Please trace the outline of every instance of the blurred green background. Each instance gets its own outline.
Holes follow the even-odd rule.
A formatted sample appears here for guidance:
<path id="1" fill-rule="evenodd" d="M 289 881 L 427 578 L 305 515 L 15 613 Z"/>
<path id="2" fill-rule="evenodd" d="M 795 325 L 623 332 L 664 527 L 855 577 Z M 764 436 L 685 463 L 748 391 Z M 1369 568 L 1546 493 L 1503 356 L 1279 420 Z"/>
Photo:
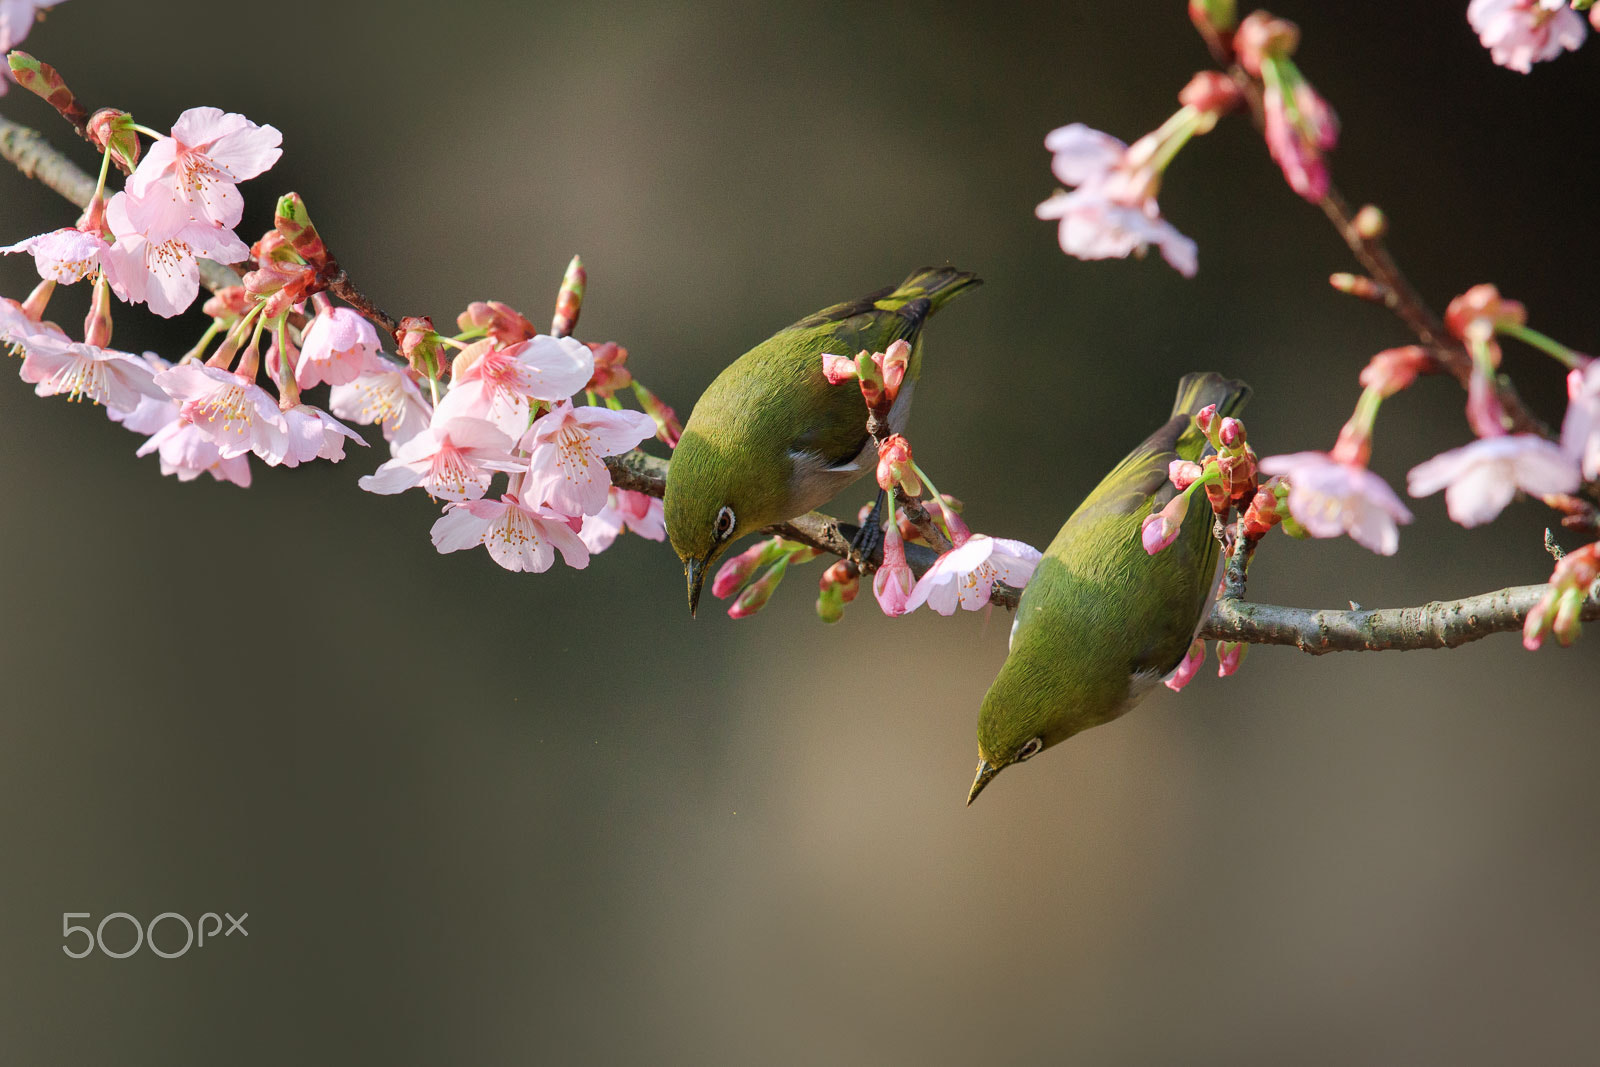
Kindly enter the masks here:
<path id="1" fill-rule="evenodd" d="M 379 450 L 291 472 L 257 467 L 253 489 L 163 479 L 124 429 L 13 381 L 1 388 L 0 847 L 0 1045 L 12 1063 L 1415 1063 L 1578 1062 L 1600 1041 L 1597 632 L 1573 649 L 1528 654 L 1508 635 L 1452 652 L 1311 657 L 1261 648 L 1232 680 L 1202 679 L 1007 775 L 968 811 L 976 707 L 1005 650 L 1005 617 L 885 619 L 863 600 L 833 629 L 813 618 L 815 568 L 799 572 L 755 620 L 686 616 L 680 570 L 667 547 L 627 537 L 584 572 L 510 575 L 479 553 L 435 554 L 428 500 L 358 492 Z M 266 228 L 277 192 L 300 191 L 340 259 L 386 309 L 449 321 L 471 299 L 502 298 L 542 322 L 574 250 L 591 269 L 581 336 L 628 345 L 636 373 L 682 412 L 726 361 L 802 314 L 948 260 L 988 281 L 934 322 L 912 435 L 921 459 L 982 529 L 1045 544 L 1082 493 L 1163 416 L 1180 372 L 1215 367 L 1256 385 L 1249 426 L 1262 454 L 1331 445 L 1370 353 L 1408 339 L 1394 320 L 1323 283 L 1350 261 L 1320 213 L 1291 195 L 1245 122 L 1232 120 L 1181 154 L 1161 195 L 1165 214 L 1202 249 L 1194 282 L 1159 263 L 1070 261 L 1031 210 L 1054 186 L 1040 141 L 1051 127 L 1081 120 L 1130 140 L 1161 122 L 1204 53 L 1178 3 L 701 5 L 327 2 L 293 13 L 175 0 L 134 4 L 72 0 L 26 41 L 94 106 L 116 104 L 163 130 L 184 107 L 215 104 L 283 130 L 284 160 L 246 188 L 246 240 Z M 1346 120 L 1334 173 L 1351 197 L 1389 210 L 1397 255 L 1435 305 L 1484 279 L 1530 304 L 1534 326 L 1593 351 L 1592 106 L 1600 43 L 1522 76 L 1492 67 L 1456 4 L 1361 3 L 1281 5 L 1306 31 L 1299 60 Z M 1396 605 L 1543 579 L 1545 512 L 1526 503 L 1475 535 L 1450 525 L 1438 498 L 1422 501 L 1392 560 L 1341 543 L 1272 542 L 1257 561 L 1251 593 L 1280 603 Z M 248 931 L 174 960 L 63 956 L 61 912 L 199 913 L 248 911 Z M 1459 389 L 1434 379 L 1385 407 L 1374 466 L 1398 485 L 1411 464 L 1468 439 Z M 72 210 L 16 173 L 0 172 L 0 243 L 71 222 Z M 117 344 L 181 354 L 204 319 L 160 320 L 120 311 Z M 1548 419 L 1563 396 L 1554 365 L 1513 347 L 1507 364 Z M 13 90 L 0 108 L 94 163 L 38 100 Z M 19 298 L 33 284 L 29 263 L 0 262 L 0 292 Z M 74 291 L 52 308 L 74 329 L 86 296 Z"/>

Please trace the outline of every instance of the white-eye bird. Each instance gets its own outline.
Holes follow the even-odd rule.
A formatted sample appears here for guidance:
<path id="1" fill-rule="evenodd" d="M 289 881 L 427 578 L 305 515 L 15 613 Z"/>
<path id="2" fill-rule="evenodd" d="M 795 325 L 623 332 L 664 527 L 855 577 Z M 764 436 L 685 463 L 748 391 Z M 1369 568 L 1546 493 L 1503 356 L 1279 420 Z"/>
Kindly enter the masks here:
<path id="1" fill-rule="evenodd" d="M 698 399 L 671 458 L 663 501 L 667 535 L 684 564 L 690 609 L 694 612 L 706 574 L 733 541 L 743 535 L 815 510 L 875 466 L 876 454 L 866 428 L 867 413 L 859 388 L 829 384 L 821 367 L 824 353 L 853 357 L 860 351 L 881 352 L 902 338 L 911 345 L 910 363 L 888 419 L 892 431 L 904 430 L 922 358 L 921 330 L 929 317 L 954 296 L 980 282 L 973 274 L 942 266 L 918 270 L 897 287 L 826 308 L 773 335 L 725 368 Z"/>
<path id="2" fill-rule="evenodd" d="M 1168 422 L 1125 457 L 1070 516 L 1044 554 L 1020 600 L 1006 660 L 983 700 L 977 725 L 980 759 L 967 804 L 1005 767 L 1023 761 L 1085 729 L 1116 719 L 1183 661 L 1217 580 L 1219 547 L 1213 535 L 1213 514 L 1202 497 L 1190 508 L 1175 542 L 1155 555 L 1147 553 L 1140 538 L 1143 518 L 1166 505 L 1176 491 L 1168 479 L 1169 464 L 1178 458 L 1198 462 L 1209 445 L 1191 417 L 1213 404 L 1221 417 L 1238 412 L 1249 396 L 1249 386 L 1211 372 L 1183 377 Z"/>

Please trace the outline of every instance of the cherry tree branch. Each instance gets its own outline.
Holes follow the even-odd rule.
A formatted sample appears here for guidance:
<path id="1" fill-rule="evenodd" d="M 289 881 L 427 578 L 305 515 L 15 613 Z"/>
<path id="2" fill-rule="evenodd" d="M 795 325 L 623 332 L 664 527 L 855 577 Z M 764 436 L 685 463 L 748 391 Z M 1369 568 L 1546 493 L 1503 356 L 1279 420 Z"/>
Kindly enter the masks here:
<path id="1" fill-rule="evenodd" d="M 1337 651 L 1372 651 L 1454 647 L 1495 633 L 1520 629 L 1527 615 L 1548 589 L 1543 585 L 1513 587 L 1456 600 L 1405 608 L 1342 611 L 1284 607 L 1243 601 L 1244 560 L 1230 561 L 1226 590 L 1199 631 L 1200 638 L 1293 646 L 1314 655 Z M 1364 266 L 1387 291 L 1386 301 L 1457 378 L 1470 374 L 1470 356 L 1443 333 L 1438 320 L 1416 294 L 1377 239 L 1359 234 L 1339 193 L 1332 190 L 1322 206 Z M 96 181 L 35 131 L 0 116 L 0 157 L 79 207 L 88 206 Z M 841 558 L 849 558 L 855 527 L 815 511 L 764 530 Z M 606 460 L 616 486 L 658 497 L 663 496 L 668 461 L 637 450 Z M 331 291 L 392 333 L 397 323 L 361 293 L 342 271 Z M 201 259 L 201 283 L 210 291 L 240 283 L 240 277 L 227 266 Z M 907 561 L 914 573 L 922 576 L 939 555 L 924 545 L 906 544 Z M 1535 432 L 1545 432 L 1506 385 L 1505 409 Z M 1021 597 L 1018 590 L 996 582 L 990 603 L 1013 610 Z M 1580 615 L 1585 620 L 1600 619 L 1600 592 L 1591 592 Z M 1238 72 L 1259 115 L 1260 99 L 1249 79 Z M 867 575 L 881 563 L 881 548 L 865 561 Z M 1456 372 L 1456 361 L 1465 361 L 1464 372 Z"/>

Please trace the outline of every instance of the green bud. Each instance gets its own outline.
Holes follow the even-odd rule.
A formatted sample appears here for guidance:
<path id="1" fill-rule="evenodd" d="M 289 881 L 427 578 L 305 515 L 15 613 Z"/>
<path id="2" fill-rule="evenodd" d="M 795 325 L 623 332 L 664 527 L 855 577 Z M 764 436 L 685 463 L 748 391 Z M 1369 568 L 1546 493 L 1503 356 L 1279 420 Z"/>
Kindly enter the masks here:
<path id="1" fill-rule="evenodd" d="M 75 127 L 81 130 L 85 129 L 88 116 L 60 75 L 52 66 L 37 59 L 25 52 L 14 50 L 7 55 L 8 64 L 18 84 L 39 96 L 56 109 L 59 114 Z"/>
<path id="2" fill-rule="evenodd" d="M 312 222 L 302 199 L 296 192 L 281 196 L 277 204 L 274 228 L 306 263 L 320 270 L 328 265 L 331 260 L 326 247 Z"/>

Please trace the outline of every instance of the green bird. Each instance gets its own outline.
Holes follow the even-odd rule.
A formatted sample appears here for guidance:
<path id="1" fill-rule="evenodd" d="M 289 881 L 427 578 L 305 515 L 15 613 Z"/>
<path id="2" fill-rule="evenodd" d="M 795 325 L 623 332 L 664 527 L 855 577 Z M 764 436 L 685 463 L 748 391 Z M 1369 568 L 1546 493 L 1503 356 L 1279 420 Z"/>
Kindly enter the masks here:
<path id="1" fill-rule="evenodd" d="M 968 805 L 1000 771 L 1076 734 L 1123 715 L 1183 660 L 1216 583 L 1219 547 L 1213 535 L 1213 515 L 1202 497 L 1188 513 L 1173 544 L 1151 556 L 1141 541 L 1142 519 L 1165 505 L 1177 492 L 1168 480 L 1168 465 L 1177 458 L 1198 462 L 1209 446 L 1191 417 L 1208 405 L 1217 405 L 1219 417 L 1237 412 L 1249 397 L 1249 386 L 1211 372 L 1183 377 L 1168 422 L 1123 459 L 1070 516 L 1044 554 L 1020 600 L 1006 660 L 982 702 L 978 725 L 980 758 Z"/>
<path id="2" fill-rule="evenodd" d="M 744 534 L 802 515 L 820 506 L 875 466 L 876 456 L 866 428 L 867 413 L 860 391 L 851 385 L 830 385 L 821 371 L 824 353 L 853 357 L 860 351 L 881 352 L 902 338 L 913 346 L 909 366 L 887 421 L 894 432 L 904 430 L 922 358 L 921 330 L 928 319 L 955 295 L 980 283 L 973 274 L 942 266 L 917 270 L 900 285 L 818 311 L 770 337 L 725 368 L 696 402 L 670 461 L 663 502 L 667 535 L 684 565 L 691 613 L 695 612 L 705 576 L 731 543 Z"/>

